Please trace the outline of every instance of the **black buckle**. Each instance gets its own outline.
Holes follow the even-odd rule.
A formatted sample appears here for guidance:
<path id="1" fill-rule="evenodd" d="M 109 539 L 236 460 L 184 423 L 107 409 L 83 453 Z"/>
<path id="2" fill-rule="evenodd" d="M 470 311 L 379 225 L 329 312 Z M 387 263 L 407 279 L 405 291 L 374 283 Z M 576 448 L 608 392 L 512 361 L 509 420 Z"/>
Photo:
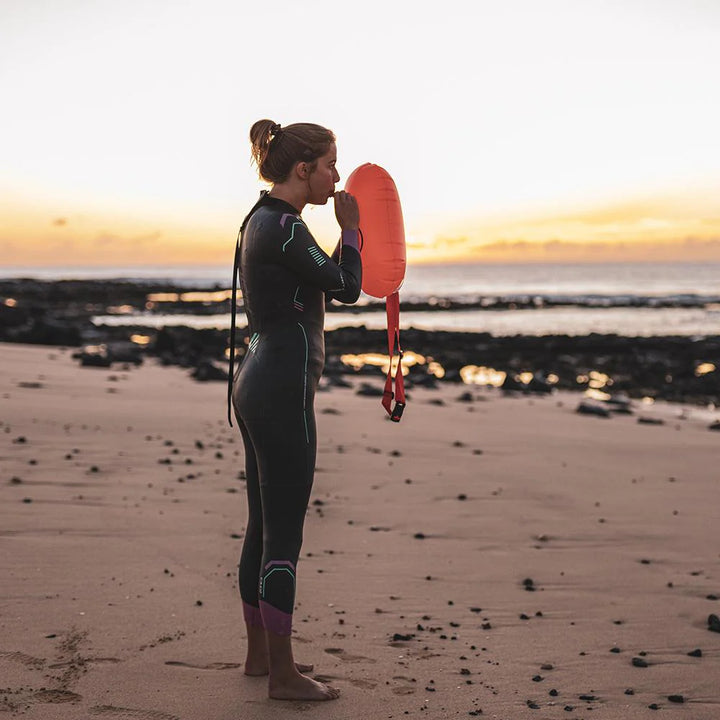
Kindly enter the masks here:
<path id="1" fill-rule="evenodd" d="M 400 402 L 396 402 L 391 414 L 391 420 L 395 422 L 399 422 L 402 416 L 405 407 L 405 403 Z"/>

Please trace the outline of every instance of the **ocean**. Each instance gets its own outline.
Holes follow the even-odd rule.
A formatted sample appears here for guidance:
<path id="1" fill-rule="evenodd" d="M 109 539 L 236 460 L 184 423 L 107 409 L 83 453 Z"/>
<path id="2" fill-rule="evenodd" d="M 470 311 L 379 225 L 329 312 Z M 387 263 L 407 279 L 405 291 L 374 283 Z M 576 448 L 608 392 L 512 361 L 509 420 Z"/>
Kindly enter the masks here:
<path id="1" fill-rule="evenodd" d="M 496 335 L 527 335 L 609 333 L 630 336 L 672 335 L 699 336 L 720 335 L 720 263 L 675 262 L 649 263 L 557 263 L 505 264 L 466 263 L 409 265 L 401 291 L 401 328 L 445 329 L 486 332 Z M 73 279 L 124 279 L 137 282 L 156 281 L 168 282 L 182 289 L 227 289 L 231 287 L 232 266 L 186 266 L 27 268 L 0 269 L 0 276 L 6 278 L 29 277 L 46 280 Z M 229 328 L 229 315 L 195 315 L 189 312 L 181 314 L 108 315 L 96 317 L 94 322 L 119 325 L 141 322 L 152 326 L 184 324 L 196 327 Z M 384 313 L 373 311 L 350 313 L 340 311 L 326 313 L 326 329 L 350 325 L 364 325 L 370 328 L 385 328 Z M 456 304 L 485 302 L 489 298 L 527 305 L 521 309 L 458 309 Z M 402 311 L 402 302 L 429 302 L 440 308 L 449 301 L 453 308 L 428 311 Z M 239 313 L 239 325 L 243 324 L 244 315 Z M 562 307 L 546 307 L 561 302 Z"/>

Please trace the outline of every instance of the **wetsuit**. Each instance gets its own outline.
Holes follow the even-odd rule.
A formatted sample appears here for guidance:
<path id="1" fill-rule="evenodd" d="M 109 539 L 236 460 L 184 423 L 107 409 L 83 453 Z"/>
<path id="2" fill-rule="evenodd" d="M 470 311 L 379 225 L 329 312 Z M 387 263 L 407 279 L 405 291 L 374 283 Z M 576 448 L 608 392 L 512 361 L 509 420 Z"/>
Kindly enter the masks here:
<path id="1" fill-rule="evenodd" d="M 362 270 L 357 231 L 344 231 L 332 258 L 317 245 L 294 206 L 264 193 L 243 223 L 237 264 L 250 338 L 241 366 L 232 378 L 231 400 L 244 443 L 249 515 L 239 568 L 239 584 L 246 622 L 280 635 L 290 635 L 295 594 L 296 566 L 302 541 L 303 525 L 313 480 L 316 455 L 316 430 L 313 399 L 324 365 L 324 318 L 326 298 L 352 304 L 359 298 Z"/>

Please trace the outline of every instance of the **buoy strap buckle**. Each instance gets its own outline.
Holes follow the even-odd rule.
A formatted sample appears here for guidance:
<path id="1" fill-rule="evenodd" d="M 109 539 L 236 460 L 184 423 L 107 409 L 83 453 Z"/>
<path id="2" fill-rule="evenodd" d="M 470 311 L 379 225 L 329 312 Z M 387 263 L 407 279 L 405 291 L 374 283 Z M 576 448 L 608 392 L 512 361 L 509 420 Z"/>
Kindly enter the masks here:
<path id="1" fill-rule="evenodd" d="M 405 407 L 405 403 L 400 402 L 396 402 L 391 414 L 391 420 L 395 422 L 399 422 L 402 416 Z"/>

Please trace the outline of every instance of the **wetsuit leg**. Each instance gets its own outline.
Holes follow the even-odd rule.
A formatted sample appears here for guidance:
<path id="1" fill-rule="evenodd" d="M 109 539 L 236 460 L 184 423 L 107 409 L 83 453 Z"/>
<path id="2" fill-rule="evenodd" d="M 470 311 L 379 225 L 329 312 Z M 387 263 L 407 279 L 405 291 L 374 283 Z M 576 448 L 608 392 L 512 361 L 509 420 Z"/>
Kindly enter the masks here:
<path id="1" fill-rule="evenodd" d="M 297 563 L 302 543 L 305 516 L 312 487 L 316 455 L 316 430 L 312 404 L 296 413 L 292 421 L 283 423 L 276 420 L 256 419 L 246 420 L 258 462 L 262 508 L 263 552 L 259 575 L 259 605 L 264 627 L 275 634 L 287 636 L 291 634 L 292 618 L 295 596 Z"/>
<path id="2" fill-rule="evenodd" d="M 244 620 L 250 625 L 263 627 L 261 613 L 259 607 L 258 586 L 263 548 L 263 531 L 262 508 L 256 452 L 249 433 L 243 421 L 236 412 L 236 422 L 241 431 L 245 453 L 246 488 L 248 507 L 248 518 L 238 572 L 239 589 L 243 603 Z"/>
<path id="3" fill-rule="evenodd" d="M 277 635 L 290 636 L 295 595 L 297 563 L 302 542 L 304 522 L 314 476 L 317 440 L 313 404 L 322 365 L 322 350 L 308 342 L 308 333 L 303 325 L 296 323 L 277 327 L 271 332 L 252 338 L 242 365 L 234 383 L 232 399 L 238 416 L 246 431 L 246 453 L 255 459 L 262 516 L 262 557 L 257 567 L 257 533 L 260 523 L 254 525 L 251 539 L 247 540 L 247 559 L 243 562 L 241 585 L 245 602 L 254 608 L 257 601 L 264 629 Z M 257 594 L 251 594 L 249 583 L 253 572 Z M 254 491 L 248 483 L 249 501 L 255 502 Z M 258 520 L 252 506 L 249 512 Z"/>

